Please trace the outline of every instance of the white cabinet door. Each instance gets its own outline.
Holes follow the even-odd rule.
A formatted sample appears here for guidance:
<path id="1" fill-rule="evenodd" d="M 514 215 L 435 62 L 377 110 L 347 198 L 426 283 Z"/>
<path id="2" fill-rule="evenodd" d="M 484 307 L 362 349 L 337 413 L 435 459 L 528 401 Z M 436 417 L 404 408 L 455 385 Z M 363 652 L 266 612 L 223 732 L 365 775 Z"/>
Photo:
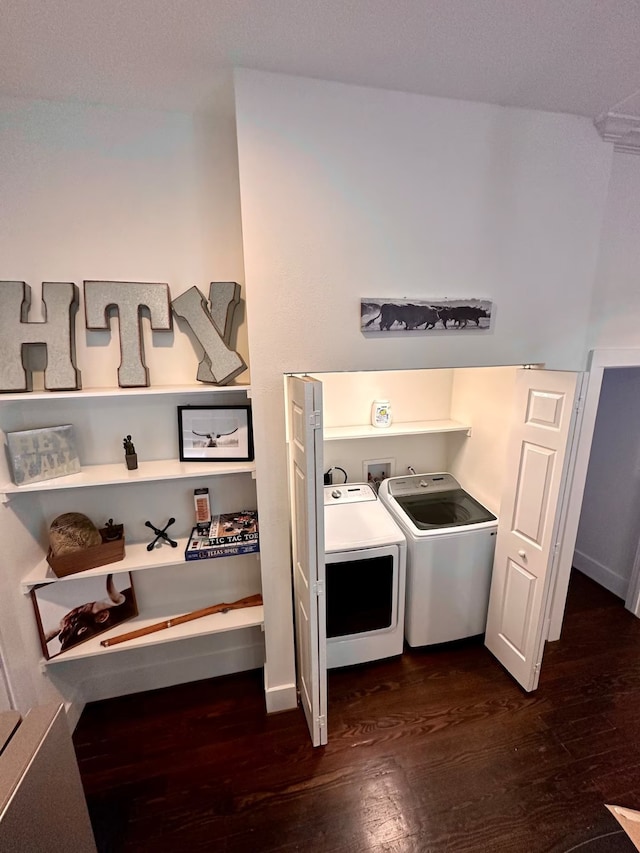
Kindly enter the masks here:
<path id="1" fill-rule="evenodd" d="M 546 634 L 544 630 L 552 570 L 558 549 L 559 511 L 566 481 L 569 444 L 573 437 L 576 409 L 576 391 L 580 374 L 539 370 L 523 370 L 518 372 L 514 411 L 506 461 L 507 478 L 501 506 L 485 639 L 486 645 L 517 681 L 529 692 L 537 687 Z"/>
<path id="2" fill-rule="evenodd" d="M 322 431 L 321 426 L 322 400 L 322 384 L 309 378 L 287 377 L 288 403 L 288 439 L 293 561 L 293 575 L 298 689 L 314 747 L 327 743 L 326 609 L 325 588 Z"/>

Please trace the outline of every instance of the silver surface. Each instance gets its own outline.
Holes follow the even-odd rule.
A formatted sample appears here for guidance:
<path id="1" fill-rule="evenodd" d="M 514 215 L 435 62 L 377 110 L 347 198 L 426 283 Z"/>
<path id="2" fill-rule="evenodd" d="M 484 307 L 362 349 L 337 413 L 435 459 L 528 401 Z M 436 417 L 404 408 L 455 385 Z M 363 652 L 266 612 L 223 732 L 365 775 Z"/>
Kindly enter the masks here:
<path id="1" fill-rule="evenodd" d="M 230 347 L 234 314 L 240 303 L 240 285 L 234 282 L 211 282 L 209 293 L 210 312 L 213 323 L 225 344 Z"/>
<path id="2" fill-rule="evenodd" d="M 141 309 L 148 308 L 152 331 L 167 331 L 172 329 L 172 319 L 169 300 L 169 286 L 165 283 L 117 282 L 84 281 L 85 316 L 87 329 L 94 330 L 110 329 L 109 310 L 113 307 L 118 310 L 121 360 L 118 372 L 118 383 L 120 387 L 143 387 L 149 385 L 149 373 L 144 361 L 144 350 L 141 323 Z"/>
<path id="3" fill-rule="evenodd" d="M 0 392 L 30 391 L 32 387 L 32 372 L 24 367 L 22 348 L 24 344 L 45 344 L 47 351 L 46 368 L 44 374 L 45 388 L 49 390 L 75 390 L 81 387 L 80 374 L 75 365 L 75 316 L 79 302 L 78 289 L 74 283 L 42 283 L 42 298 L 45 308 L 45 322 L 27 322 L 31 301 L 31 289 L 25 282 L 3 281 L 0 285 Z"/>
<path id="4" fill-rule="evenodd" d="M 246 364 L 239 354 L 229 347 L 225 338 L 230 335 L 230 318 L 235 310 L 235 305 L 231 311 L 232 304 L 238 296 L 237 290 L 228 288 L 229 283 L 223 283 L 225 297 L 216 295 L 214 313 L 208 311 L 206 300 L 198 288 L 194 286 L 173 300 L 171 304 L 175 314 L 186 321 L 204 351 L 203 356 L 198 366 L 197 377 L 199 381 L 225 385 L 246 369 Z M 215 283 L 211 284 L 211 296 L 215 293 Z"/>
<path id="5" fill-rule="evenodd" d="M 419 474 L 403 477 L 390 478 L 386 480 L 388 492 L 391 496 L 400 496 L 413 495 L 423 493 L 428 493 L 445 492 L 459 489 L 461 488 L 457 480 L 452 475 L 442 472 L 441 473 Z"/>
<path id="6" fill-rule="evenodd" d="M 81 470 L 73 425 L 68 424 L 57 426 L 10 432 L 6 434 L 8 456 L 11 463 L 14 481 L 18 486 L 77 473 Z"/>

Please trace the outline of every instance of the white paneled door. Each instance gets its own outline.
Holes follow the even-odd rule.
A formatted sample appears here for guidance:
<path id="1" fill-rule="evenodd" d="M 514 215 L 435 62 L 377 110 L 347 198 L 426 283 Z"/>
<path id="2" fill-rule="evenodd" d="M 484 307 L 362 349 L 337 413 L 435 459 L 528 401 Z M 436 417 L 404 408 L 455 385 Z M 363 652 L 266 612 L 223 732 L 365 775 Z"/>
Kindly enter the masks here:
<path id="1" fill-rule="evenodd" d="M 524 369 L 518 373 L 512 426 L 506 460 L 507 477 L 501 506 L 485 640 L 486 645 L 517 681 L 529 692 L 537 687 L 546 634 L 545 627 L 552 573 L 559 548 L 559 516 L 565 486 L 576 412 L 576 394 L 580 374 L 574 373 Z"/>
<path id="2" fill-rule="evenodd" d="M 298 690 L 314 746 L 327 744 L 326 612 L 325 591 L 323 458 L 321 421 L 322 415 L 322 383 L 309 378 L 289 376 L 287 380 L 288 410 L 288 435 L 293 564 L 293 576 Z"/>

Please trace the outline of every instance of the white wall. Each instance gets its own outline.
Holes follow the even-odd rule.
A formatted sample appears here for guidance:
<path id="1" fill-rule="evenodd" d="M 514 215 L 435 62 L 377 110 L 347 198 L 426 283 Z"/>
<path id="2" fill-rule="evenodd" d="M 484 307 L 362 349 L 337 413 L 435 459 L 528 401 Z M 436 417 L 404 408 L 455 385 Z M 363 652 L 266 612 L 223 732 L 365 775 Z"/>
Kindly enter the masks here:
<path id="1" fill-rule="evenodd" d="M 517 367 L 498 367 L 494 368 L 460 369 L 453 371 L 451 418 L 472 424 L 472 435 L 463 442 L 450 446 L 451 450 L 448 460 L 448 469 L 460 482 L 462 486 L 495 513 L 499 515 L 501 499 L 506 475 L 505 465 L 507 445 L 512 422 L 513 400 Z"/>
<path id="2" fill-rule="evenodd" d="M 371 417 L 371 406 L 374 399 L 387 399 L 391 402 L 393 422 L 448 419 L 450 416 L 452 380 L 452 370 L 419 370 L 415 371 L 384 371 L 332 373 L 315 374 L 323 382 L 324 427 L 369 424 Z M 392 459 L 392 473 L 398 475 L 406 474 L 409 465 L 422 472 L 443 470 L 447 457 L 447 444 L 451 437 L 443 434 L 404 436 L 386 435 L 383 428 L 377 437 L 355 440 L 324 441 L 324 471 L 336 465 L 346 469 L 350 481 L 358 482 L 363 480 L 363 464 L 365 460 Z M 342 481 L 342 472 L 336 472 L 334 481 L 338 483 Z"/>
<path id="3" fill-rule="evenodd" d="M 587 324 L 612 148 L 602 143 L 590 121 L 578 117 L 499 108 L 246 71 L 236 74 L 236 99 L 243 233 L 251 347 L 253 399 L 257 425 L 258 494 L 262 517 L 264 595 L 267 619 L 281 628 L 267 636 L 269 690 L 288 690 L 294 678 L 282 373 L 399 368 L 444 367 L 540 362 L 561 369 L 580 369 L 585 365 Z M 491 297 L 497 306 L 492 332 L 364 339 L 359 330 L 359 299 L 369 297 Z"/>
<path id="4" fill-rule="evenodd" d="M 594 295 L 590 316 L 589 347 L 594 348 L 605 348 L 640 347 L 640 227 L 640 158 L 636 155 L 615 153 L 613 160 Z"/>
<path id="5" fill-rule="evenodd" d="M 638 510 L 640 503 L 640 369 L 636 368 L 605 369 L 591 451 L 573 565 L 623 599 L 626 594 L 640 534 L 640 517 Z"/>
<path id="6" fill-rule="evenodd" d="M 207 295 L 210 280 L 242 280 L 243 274 L 234 126 L 230 118 L 220 125 L 210 119 L 183 114 L 21 100 L 2 98 L 0 104 L 1 191 L 4 202 L 0 210 L 0 280 L 27 281 L 33 292 L 31 320 L 42 320 L 40 297 L 41 281 L 75 281 L 81 289 L 84 279 L 167 282 L 174 297 L 195 284 Z M 152 385 L 195 380 L 197 357 L 189 337 L 174 323 L 174 333 L 156 334 L 154 342 L 145 320 L 145 351 Z M 77 357 L 84 387 L 118 385 L 116 372 L 120 357 L 115 319 L 112 332 L 86 332 L 82 304 L 77 321 Z M 243 323 L 237 344 L 247 360 L 246 328 Z"/>
<path id="7" fill-rule="evenodd" d="M 30 320 L 43 319 L 39 298 L 41 281 L 75 281 L 81 288 L 84 279 L 168 282 L 173 296 L 196 284 L 206 295 L 210 280 L 243 280 L 235 126 L 231 118 L 218 121 L 186 114 L 0 99 L 0 280 L 25 280 L 32 288 L 34 305 Z M 40 650 L 31 601 L 19 592 L 19 579 L 40 560 L 48 522 L 59 507 L 69 508 L 68 494 L 57 503 L 51 495 L 41 503 L 19 497 L 0 509 L 0 535 L 4 544 L 0 564 L 0 623 L 7 670 L 18 706 L 23 709 L 59 695 L 39 669 Z M 152 336 L 144 320 L 146 356 L 152 384 L 194 383 L 199 353 L 177 323 L 172 334 Z M 111 332 L 85 332 L 82 304 L 77 319 L 77 351 L 84 387 L 117 385 L 119 350 L 116 321 Z M 107 455 L 121 452 L 121 438 L 132 415 L 127 398 L 117 398 L 103 410 L 97 402 L 92 421 L 84 422 L 78 438 L 86 451 L 98 444 Z M 50 410 L 31 409 L 30 404 L 3 404 L 3 417 L 26 424 L 26 419 L 85 415 L 52 401 Z M 135 517 L 169 510 L 168 497 L 159 489 L 133 496 Z M 103 519 L 115 509 L 126 514 L 128 507 L 108 491 L 86 496 L 86 507 Z M 158 448 L 158 436 L 134 435 L 140 458 L 151 458 Z M 237 347 L 248 361 L 246 324 L 238 332 Z M 171 430 L 159 430 L 165 440 L 175 432 L 175 413 L 159 412 L 159 417 L 171 417 Z M 66 699 L 74 681 L 71 674 L 65 687 Z M 188 526 L 189 516 L 183 517 L 181 527 Z"/>
<path id="8" fill-rule="evenodd" d="M 505 475 L 505 454 L 512 421 L 512 406 L 517 367 L 467 368 L 403 371 L 370 371 L 314 374 L 323 383 L 324 427 L 369 423 L 371 403 L 375 398 L 391 400 L 394 421 L 406 422 L 424 420 L 452 419 L 472 426 L 471 435 L 460 433 L 407 436 L 386 436 L 381 429 L 379 437 L 354 440 L 324 441 L 324 469 L 338 464 L 347 471 L 350 482 L 362 479 L 364 460 L 392 458 L 396 476 L 406 474 L 409 464 L 418 472 L 450 471 L 466 489 L 494 512 L 499 512 Z M 342 474 L 336 471 L 335 482 L 341 482 Z"/>

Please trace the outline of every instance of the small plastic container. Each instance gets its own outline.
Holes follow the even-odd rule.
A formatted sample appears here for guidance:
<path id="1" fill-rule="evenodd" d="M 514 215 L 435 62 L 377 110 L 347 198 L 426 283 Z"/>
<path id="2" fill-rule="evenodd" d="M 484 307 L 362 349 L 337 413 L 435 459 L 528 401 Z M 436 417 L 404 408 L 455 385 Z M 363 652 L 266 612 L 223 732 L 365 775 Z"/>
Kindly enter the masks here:
<path id="1" fill-rule="evenodd" d="M 391 405 L 388 400 L 376 400 L 372 403 L 371 416 L 371 422 L 373 427 L 380 428 L 386 428 L 390 426 L 392 422 L 392 416 Z"/>

